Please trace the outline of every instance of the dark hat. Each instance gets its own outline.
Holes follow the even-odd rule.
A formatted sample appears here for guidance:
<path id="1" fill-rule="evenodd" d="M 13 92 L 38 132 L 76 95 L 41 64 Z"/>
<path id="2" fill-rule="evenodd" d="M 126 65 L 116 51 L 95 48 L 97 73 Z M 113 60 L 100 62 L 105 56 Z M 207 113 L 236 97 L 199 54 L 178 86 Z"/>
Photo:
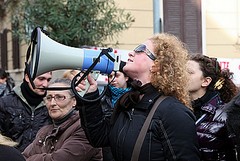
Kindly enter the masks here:
<path id="1" fill-rule="evenodd" d="M 123 70 L 123 68 L 126 64 L 126 62 L 122 61 L 120 62 L 119 71 L 123 73 L 124 73 L 125 76 L 126 74 Z"/>
<path id="2" fill-rule="evenodd" d="M 0 68 L 0 79 L 3 79 L 8 77 L 8 74 L 4 69 Z"/>
<path id="3" fill-rule="evenodd" d="M 122 61 L 120 62 L 119 71 L 123 73 L 125 77 L 128 77 L 127 83 L 127 87 L 130 87 L 131 85 L 132 80 L 123 70 L 123 68 L 126 64 L 126 62 Z"/>

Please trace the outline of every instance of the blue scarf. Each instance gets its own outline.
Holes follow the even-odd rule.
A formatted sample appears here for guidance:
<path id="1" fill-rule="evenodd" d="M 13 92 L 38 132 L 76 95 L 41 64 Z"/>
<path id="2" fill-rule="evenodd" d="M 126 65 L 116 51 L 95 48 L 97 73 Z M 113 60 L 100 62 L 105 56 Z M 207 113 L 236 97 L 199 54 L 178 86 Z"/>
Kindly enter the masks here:
<path id="1" fill-rule="evenodd" d="M 132 88 L 118 88 L 111 85 L 109 85 L 109 88 L 111 92 L 111 101 L 113 105 L 112 107 L 114 107 L 115 104 L 120 97 L 125 93 L 131 89 Z"/>

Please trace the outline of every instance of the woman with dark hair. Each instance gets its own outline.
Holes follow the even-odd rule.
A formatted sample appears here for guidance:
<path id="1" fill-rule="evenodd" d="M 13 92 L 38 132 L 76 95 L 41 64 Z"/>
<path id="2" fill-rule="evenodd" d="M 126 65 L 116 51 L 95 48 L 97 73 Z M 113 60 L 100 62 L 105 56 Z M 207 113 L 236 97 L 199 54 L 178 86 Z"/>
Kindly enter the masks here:
<path id="1" fill-rule="evenodd" d="M 228 131 L 226 125 L 226 113 L 223 108 L 223 104 L 229 102 L 237 93 L 237 88 L 235 84 L 231 81 L 232 75 L 227 69 L 221 70 L 220 66 L 217 59 L 208 57 L 201 54 L 195 54 L 191 55 L 190 59 L 187 64 L 187 69 L 189 73 L 190 77 L 188 88 L 189 91 L 193 109 L 197 119 L 196 123 L 201 155 L 201 161 L 236 161 L 235 157 L 234 146 L 229 138 Z"/>

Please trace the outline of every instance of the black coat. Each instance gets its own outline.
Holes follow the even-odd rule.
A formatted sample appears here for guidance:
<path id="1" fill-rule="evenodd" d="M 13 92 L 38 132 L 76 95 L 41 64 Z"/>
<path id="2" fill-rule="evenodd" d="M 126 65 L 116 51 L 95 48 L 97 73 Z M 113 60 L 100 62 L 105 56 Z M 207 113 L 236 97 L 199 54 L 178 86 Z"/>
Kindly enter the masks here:
<path id="1" fill-rule="evenodd" d="M 105 117 L 111 117 L 111 116 L 113 112 L 114 106 L 111 101 L 111 92 L 109 88 L 107 89 L 105 94 L 101 100 L 101 104 L 103 113 L 104 113 Z M 113 154 L 112 156 L 111 148 L 109 147 L 103 147 L 102 149 L 103 157 L 103 161 L 114 161 Z"/>
<path id="2" fill-rule="evenodd" d="M 237 155 L 237 160 L 240 161 L 240 93 L 232 99 L 229 103 L 225 105 L 226 113 L 227 111 L 227 122 L 226 122 L 229 133 L 229 137 L 231 138 L 232 142 L 234 145 L 235 149 L 234 149 Z"/>
<path id="3" fill-rule="evenodd" d="M 232 143 L 231 139 L 228 137 L 230 136 L 226 125 L 227 115 L 225 110 L 225 106 L 223 104 L 221 100 L 218 92 L 208 92 L 208 94 L 202 102 L 204 104 L 198 108 L 197 109 L 201 111 L 202 115 L 197 121 L 197 131 L 199 142 L 200 147 L 201 159 L 203 161 L 236 161 L 235 156 L 234 146 Z M 195 111 L 197 111 L 196 108 L 195 107 Z"/>
<path id="4" fill-rule="evenodd" d="M 31 107 L 21 95 L 20 97 L 20 89 L 16 90 L 16 88 L 15 87 L 15 91 L 11 93 L 4 97 L 0 98 L 0 130 L 2 134 L 6 136 L 11 138 L 14 141 L 18 142 L 19 144 L 17 147 L 18 150 L 23 151 L 34 139 L 39 129 L 43 126 L 51 122 L 48 113 L 46 106 L 42 103 L 40 104 L 36 107 Z"/>
<path id="5" fill-rule="evenodd" d="M 193 161 L 199 161 L 199 155 L 197 138 L 195 122 L 195 118 L 192 112 L 185 106 L 173 97 L 167 97 L 161 104 L 156 111 L 154 115 L 142 147 L 139 159 L 139 161 L 172 161 L 176 160 Z M 139 133 L 148 114 L 154 103 L 160 95 L 152 86 L 150 92 L 145 94 L 141 101 L 135 106 L 130 108 L 115 108 L 119 111 L 114 119 L 115 121 L 111 126 L 109 118 L 104 117 L 100 106 L 100 102 L 85 102 L 81 107 L 81 112 L 80 110 L 82 125 L 91 144 L 97 147 L 104 146 L 110 146 L 112 149 L 114 157 L 116 161 L 130 161 L 134 146 Z M 85 96 L 92 99 L 94 94 L 89 94 Z"/>
<path id="6" fill-rule="evenodd" d="M 12 147 L 5 145 L 1 145 L 0 143 L 0 160 L 3 161 L 25 161 L 24 157 L 23 156 L 18 150 L 13 147 Z"/>

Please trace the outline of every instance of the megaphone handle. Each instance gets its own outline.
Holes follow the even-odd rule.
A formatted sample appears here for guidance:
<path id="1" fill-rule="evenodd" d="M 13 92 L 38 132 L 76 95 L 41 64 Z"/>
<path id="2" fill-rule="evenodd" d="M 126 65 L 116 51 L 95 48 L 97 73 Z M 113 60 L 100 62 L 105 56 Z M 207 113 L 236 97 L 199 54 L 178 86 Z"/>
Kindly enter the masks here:
<path id="1" fill-rule="evenodd" d="M 87 91 L 90 86 L 90 85 L 87 79 L 85 79 L 86 85 L 85 86 L 85 90 L 80 91 L 76 92 L 82 97 L 86 94 Z M 99 78 L 100 71 L 94 71 L 91 73 L 91 77 L 92 76 L 94 80 L 97 80 L 98 76 Z"/>

